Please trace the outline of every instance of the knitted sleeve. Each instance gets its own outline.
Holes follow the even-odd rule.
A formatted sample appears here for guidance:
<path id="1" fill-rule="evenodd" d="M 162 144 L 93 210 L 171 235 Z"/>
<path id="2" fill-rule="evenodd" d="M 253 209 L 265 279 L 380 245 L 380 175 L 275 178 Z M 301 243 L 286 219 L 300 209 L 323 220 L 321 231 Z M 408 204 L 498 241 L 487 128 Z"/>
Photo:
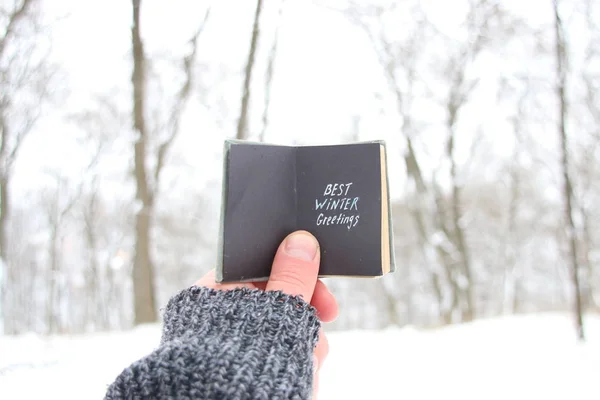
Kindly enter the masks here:
<path id="1" fill-rule="evenodd" d="M 313 307 L 297 297 L 289 296 L 280 292 L 268 292 L 243 288 L 227 291 L 196 287 L 190 287 L 171 298 L 164 312 L 164 326 L 160 345 L 155 351 L 126 368 L 109 387 L 105 399 L 258 399 L 309 399 L 312 393 L 313 369 L 313 352 L 317 342 L 320 324 Z"/>

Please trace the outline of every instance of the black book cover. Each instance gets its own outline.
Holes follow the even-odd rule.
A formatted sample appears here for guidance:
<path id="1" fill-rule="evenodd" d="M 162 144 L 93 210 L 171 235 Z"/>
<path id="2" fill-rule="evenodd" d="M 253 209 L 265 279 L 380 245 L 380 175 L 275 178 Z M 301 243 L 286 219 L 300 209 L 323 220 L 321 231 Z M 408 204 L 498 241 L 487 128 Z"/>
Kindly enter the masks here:
<path id="1" fill-rule="evenodd" d="M 229 140 L 224 145 L 224 171 L 221 219 L 220 245 L 218 257 L 217 281 L 224 282 L 265 280 L 269 275 L 272 261 L 279 244 L 291 232 L 302 229 L 311 232 L 319 241 L 321 248 L 320 277 L 335 276 L 376 277 L 394 271 L 391 219 L 385 147 L 384 142 L 370 142 L 340 145 L 308 146 L 285 146 Z"/>

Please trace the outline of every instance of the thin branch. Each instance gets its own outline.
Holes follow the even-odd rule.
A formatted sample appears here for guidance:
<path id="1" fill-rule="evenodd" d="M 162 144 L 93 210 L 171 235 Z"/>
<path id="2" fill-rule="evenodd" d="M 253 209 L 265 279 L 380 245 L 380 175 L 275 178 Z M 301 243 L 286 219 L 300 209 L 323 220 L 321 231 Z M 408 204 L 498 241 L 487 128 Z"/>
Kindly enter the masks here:
<path id="1" fill-rule="evenodd" d="M 257 0 L 257 3 L 254 18 L 253 28 L 245 71 L 245 76 L 244 80 L 242 98 L 236 136 L 237 139 L 245 139 L 248 134 L 248 115 L 250 99 L 250 88 L 258 44 L 259 32 L 260 18 L 263 6 L 263 0 Z"/>
<path id="2" fill-rule="evenodd" d="M 556 89 L 556 94 L 559 105 L 559 119 L 558 130 L 561 152 L 561 173 L 563 181 L 562 193 L 564 201 L 564 217 L 567 224 L 566 235 L 569 247 L 569 271 L 574 293 L 574 314 L 578 339 L 585 340 L 585 334 L 583 318 L 583 309 L 579 271 L 579 262 L 577 238 L 577 231 L 574 216 L 575 207 L 574 194 L 570 171 L 570 162 L 567 133 L 568 104 L 567 93 L 568 73 L 567 44 L 564 33 L 564 26 L 559 11 L 559 0 L 554 0 L 553 5 L 554 16 L 556 71 L 557 78 Z"/>
<path id="3" fill-rule="evenodd" d="M 0 60 L 3 57 L 6 47 L 14 33 L 17 26 L 27 15 L 30 8 L 37 0 L 23 0 L 23 2 L 12 11 L 9 15 L 8 23 L 2 37 L 0 37 Z"/>
<path id="4" fill-rule="evenodd" d="M 159 145 L 157 155 L 157 160 L 154 172 L 154 195 L 158 189 L 160 175 L 163 169 L 166 155 L 171 147 L 180 131 L 181 118 L 186 105 L 190 97 L 194 81 L 194 66 L 197 54 L 198 44 L 198 39 L 204 30 L 210 14 L 211 8 L 208 8 L 203 19 L 201 24 L 189 41 L 191 48 L 190 52 L 182 60 L 185 79 L 177 94 L 175 102 L 168 120 L 168 126 L 169 132 L 167 138 Z"/>

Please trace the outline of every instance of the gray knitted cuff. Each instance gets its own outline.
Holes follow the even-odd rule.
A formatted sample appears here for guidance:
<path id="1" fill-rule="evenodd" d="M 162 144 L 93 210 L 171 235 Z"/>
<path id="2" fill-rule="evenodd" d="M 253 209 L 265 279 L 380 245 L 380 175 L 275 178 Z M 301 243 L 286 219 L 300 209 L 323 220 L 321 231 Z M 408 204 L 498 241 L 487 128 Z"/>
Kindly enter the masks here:
<path id="1" fill-rule="evenodd" d="M 315 309 L 300 298 L 287 295 L 280 292 L 267 292 L 242 288 L 229 291 L 220 291 L 198 287 L 192 287 L 174 296 L 165 309 L 162 348 L 168 359 L 177 359 L 181 353 L 187 354 L 182 362 L 187 375 L 195 376 L 198 396 L 192 397 L 202 399 L 307 399 L 311 397 L 313 381 L 313 353 L 318 340 L 320 324 Z M 173 354 L 170 349 L 177 349 Z"/>
<path id="2" fill-rule="evenodd" d="M 105 400 L 138 399 L 191 399 L 218 400 L 222 399 L 261 400 L 283 399 L 303 400 L 311 398 L 313 379 L 313 352 L 317 342 L 320 324 L 314 308 L 299 298 L 286 295 L 280 292 L 266 292 L 243 288 L 230 291 L 221 291 L 193 286 L 179 293 L 169 301 L 164 314 L 164 326 L 161 346 L 152 353 L 127 367 L 108 388 Z"/>
<path id="3" fill-rule="evenodd" d="M 295 343 L 309 343 L 312 347 L 316 346 L 320 324 L 314 308 L 299 297 L 287 295 L 281 292 L 268 292 L 243 288 L 225 291 L 194 286 L 179 293 L 170 299 L 165 309 L 162 342 L 163 343 L 179 338 L 192 332 L 194 335 L 216 337 L 242 336 L 253 337 L 264 346 L 275 340 L 293 341 Z"/>

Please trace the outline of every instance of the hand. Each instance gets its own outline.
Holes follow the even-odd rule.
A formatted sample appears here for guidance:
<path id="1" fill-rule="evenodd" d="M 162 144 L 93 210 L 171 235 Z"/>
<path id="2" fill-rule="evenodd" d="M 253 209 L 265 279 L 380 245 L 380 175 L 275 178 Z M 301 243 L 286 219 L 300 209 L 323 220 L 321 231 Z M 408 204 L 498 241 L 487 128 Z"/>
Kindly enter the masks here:
<path id="1" fill-rule="evenodd" d="M 219 284 L 215 282 L 215 274 L 214 269 L 198 281 L 195 285 L 221 290 L 230 290 L 242 287 L 272 291 L 281 291 L 287 294 L 300 296 L 316 308 L 319 319 L 324 322 L 332 322 L 338 315 L 338 306 L 336 300 L 322 281 L 318 280 L 318 275 L 320 259 L 320 250 L 316 238 L 306 231 L 297 231 L 288 236 L 279 247 L 275 256 L 270 277 L 267 282 L 245 283 L 231 283 Z M 329 348 L 326 336 L 321 329 L 319 340 L 315 350 L 314 359 L 315 366 L 314 393 L 313 398 L 316 398 L 318 383 L 318 373 L 328 353 Z"/>

